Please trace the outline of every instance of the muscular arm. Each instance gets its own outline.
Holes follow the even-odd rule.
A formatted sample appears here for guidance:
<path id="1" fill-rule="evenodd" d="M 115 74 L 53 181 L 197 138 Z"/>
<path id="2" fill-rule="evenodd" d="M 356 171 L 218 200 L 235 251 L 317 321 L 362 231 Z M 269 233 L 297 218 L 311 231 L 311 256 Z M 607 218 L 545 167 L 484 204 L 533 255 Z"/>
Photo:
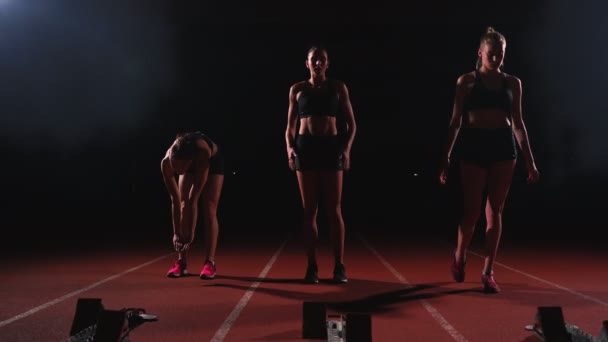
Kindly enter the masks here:
<path id="1" fill-rule="evenodd" d="M 341 83 L 339 87 L 340 97 L 340 104 L 343 112 L 345 116 L 345 120 L 347 125 L 347 135 L 344 148 L 344 153 L 349 154 L 351 150 L 355 137 L 357 131 L 357 127 L 348 89 L 344 83 Z"/>
<path id="2" fill-rule="evenodd" d="M 513 124 L 513 129 L 516 140 L 522 152 L 528 169 L 535 168 L 535 163 L 529 142 L 525 124 L 523 120 L 521 103 L 522 101 L 522 85 L 520 80 L 516 77 L 510 75 L 509 81 L 513 94 L 513 108 L 512 112 Z"/>
<path id="3" fill-rule="evenodd" d="M 289 93 L 289 101 L 287 123 L 287 127 L 285 133 L 286 147 L 288 158 L 292 158 L 292 154 L 294 147 L 294 143 L 296 132 L 297 119 L 296 104 L 297 84 L 292 86 L 291 87 Z"/>
<path id="4" fill-rule="evenodd" d="M 444 156 L 445 160 L 449 161 L 455 142 L 460 130 L 462 124 L 463 110 L 463 106 L 464 98 L 467 92 L 468 75 L 463 75 L 458 78 L 456 87 L 453 106 L 452 113 L 448 127 L 448 137 L 445 149 Z"/>
<path id="5" fill-rule="evenodd" d="M 464 110 L 463 105 L 464 99 L 468 91 L 468 87 L 470 75 L 466 74 L 459 77 L 457 81 L 452 112 L 452 113 L 448 127 L 448 137 L 443 157 L 442 158 L 439 178 L 441 184 L 446 184 L 447 180 L 447 175 L 450 163 L 450 159 L 453 148 L 461 127 Z"/>
<path id="6" fill-rule="evenodd" d="M 174 234 L 178 234 L 180 230 L 179 227 L 181 219 L 180 214 L 181 213 L 180 206 L 181 201 L 177 183 L 175 177 L 174 171 L 171 166 L 169 159 L 166 156 L 161 162 L 161 171 L 163 178 L 164 183 L 168 191 L 171 201 L 173 229 Z"/>

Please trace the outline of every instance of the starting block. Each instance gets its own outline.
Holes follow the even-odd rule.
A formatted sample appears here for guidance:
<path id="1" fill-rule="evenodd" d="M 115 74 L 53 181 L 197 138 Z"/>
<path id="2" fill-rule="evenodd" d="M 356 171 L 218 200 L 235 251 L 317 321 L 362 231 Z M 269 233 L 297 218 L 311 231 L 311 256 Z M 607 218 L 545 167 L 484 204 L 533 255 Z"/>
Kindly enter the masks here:
<path id="1" fill-rule="evenodd" d="M 371 316 L 367 313 L 351 313 L 341 314 L 329 312 L 327 303 L 317 302 L 303 302 L 302 339 L 311 339 L 324 340 L 330 342 L 372 342 L 371 324 Z"/>
<path id="2" fill-rule="evenodd" d="M 99 315 L 104 309 L 101 298 L 79 298 L 77 302 L 75 312 L 70 331 L 70 336 L 73 336 L 93 326 L 97 323 L 97 319 Z"/>
<path id="3" fill-rule="evenodd" d="M 549 306 L 545 307 L 539 307 L 536 315 L 534 324 L 525 326 L 525 329 L 532 332 L 543 341 L 550 342 L 608 342 L 608 321 L 604 321 L 598 337 L 592 335 L 580 329 L 578 326 L 566 323 L 563 314 L 561 307 L 557 306 Z"/>
<path id="4" fill-rule="evenodd" d="M 70 331 L 70 337 L 64 342 L 124 342 L 128 341 L 128 335 L 133 329 L 146 322 L 153 321 L 157 321 L 157 316 L 146 314 L 144 309 L 138 308 L 124 308 L 120 310 L 105 310 L 100 298 L 79 298 L 77 303 L 75 312 Z"/>

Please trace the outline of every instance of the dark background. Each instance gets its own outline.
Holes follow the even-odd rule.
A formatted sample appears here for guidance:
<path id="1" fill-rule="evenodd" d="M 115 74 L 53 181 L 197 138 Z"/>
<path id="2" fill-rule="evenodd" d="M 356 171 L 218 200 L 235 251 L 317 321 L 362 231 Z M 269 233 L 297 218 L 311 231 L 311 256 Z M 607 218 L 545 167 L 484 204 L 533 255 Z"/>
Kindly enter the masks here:
<path id="1" fill-rule="evenodd" d="M 287 168 L 284 137 L 290 85 L 309 76 L 304 64 L 308 48 L 315 43 L 328 47 L 330 64 L 327 76 L 343 80 L 349 88 L 359 130 L 352 151 L 352 170 L 346 174 L 343 206 L 347 229 L 405 238 L 416 236 L 444 239 L 455 238 L 460 201 L 457 167 L 453 168 L 448 186 L 440 187 L 437 181 L 438 164 L 445 141 L 457 76 L 474 69 L 479 38 L 489 24 L 508 38 L 504 70 L 519 77 L 523 83 L 523 113 L 542 182 L 526 186 L 523 163 L 519 163 L 504 215 L 504 237 L 515 241 L 578 240 L 598 242 L 605 231 L 607 149 L 605 88 L 608 80 L 606 33 L 600 4 L 569 5 L 567 1 L 535 1 L 531 4 L 409 2 L 398 5 L 315 2 L 248 3 L 193 1 L 0 1 L 0 87 L 1 217 L 3 250 L 100 243 L 168 241 L 171 235 L 169 200 L 160 175 L 160 160 L 178 131 L 201 130 L 220 143 L 225 151 L 227 174 L 219 212 L 221 239 L 250 236 L 263 237 L 299 230 L 300 202 L 295 174 Z"/>

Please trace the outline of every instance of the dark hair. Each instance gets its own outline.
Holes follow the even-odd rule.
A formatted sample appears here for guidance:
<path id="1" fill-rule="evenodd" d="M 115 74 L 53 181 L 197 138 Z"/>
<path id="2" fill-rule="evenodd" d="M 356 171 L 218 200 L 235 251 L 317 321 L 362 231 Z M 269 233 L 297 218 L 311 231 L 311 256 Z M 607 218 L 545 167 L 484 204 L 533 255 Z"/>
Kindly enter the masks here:
<path id="1" fill-rule="evenodd" d="M 316 50 L 323 51 L 327 54 L 328 54 L 328 52 L 326 48 L 320 45 L 312 45 L 308 50 L 306 56 L 308 60 L 308 56 L 309 58 L 310 53 Z"/>
<path id="2" fill-rule="evenodd" d="M 494 29 L 494 28 L 490 26 L 486 28 L 486 32 L 481 36 L 480 41 L 480 46 L 481 46 L 486 43 L 494 43 L 492 44 L 500 43 L 504 45 L 506 45 L 506 40 L 503 34 L 502 34 Z M 481 67 L 482 63 L 481 57 L 479 56 L 476 63 L 476 69 L 479 69 Z"/>
<path id="3" fill-rule="evenodd" d="M 196 154 L 199 150 L 199 148 L 196 143 L 198 136 L 197 132 L 188 132 L 186 133 L 181 133 L 177 134 L 176 138 L 172 145 L 170 149 L 170 158 L 175 159 L 181 159 L 186 160 L 193 159 Z"/>

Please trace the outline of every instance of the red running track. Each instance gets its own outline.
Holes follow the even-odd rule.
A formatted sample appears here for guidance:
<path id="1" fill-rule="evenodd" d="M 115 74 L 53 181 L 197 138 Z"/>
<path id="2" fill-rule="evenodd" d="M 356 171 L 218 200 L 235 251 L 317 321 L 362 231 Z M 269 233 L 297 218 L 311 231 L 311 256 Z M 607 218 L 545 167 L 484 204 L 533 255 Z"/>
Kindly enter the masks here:
<path id="1" fill-rule="evenodd" d="M 602 320 L 608 319 L 608 251 L 597 248 L 523 245 L 513 242 L 503 242 L 494 274 L 502 289 L 502 293 L 490 295 L 481 293 L 480 274 L 483 260 L 474 247 L 468 257 L 467 278 L 464 283 L 454 283 L 450 278 L 449 265 L 453 246 L 448 242 L 429 239 L 402 241 L 349 233 L 344 257 L 350 282 L 339 285 L 323 281 L 331 276 L 333 261 L 327 243 L 320 245 L 319 264 L 320 285 L 307 285 L 300 282 L 306 267 L 303 250 L 298 238 L 285 236 L 259 243 L 230 241 L 220 243 L 217 257 L 218 277 L 206 282 L 197 277 L 202 265 L 202 255 L 193 247 L 189 268 L 194 275 L 178 279 L 165 278 L 165 273 L 174 260 L 169 246 L 134 246 L 129 249 L 94 249 L 79 253 L 29 255 L 27 259 L 19 256 L 4 258 L 0 264 L 5 271 L 0 276 L 0 341 L 62 341 L 67 339 L 78 297 L 102 298 L 105 308 L 141 307 L 158 317 L 158 321 L 144 324 L 130 333 L 131 341 L 302 341 L 302 301 L 326 301 L 341 304 L 343 309 L 371 313 L 373 341 L 540 341 L 523 327 L 532 323 L 538 306 L 561 306 L 567 321 L 594 335 L 599 332 Z"/>

